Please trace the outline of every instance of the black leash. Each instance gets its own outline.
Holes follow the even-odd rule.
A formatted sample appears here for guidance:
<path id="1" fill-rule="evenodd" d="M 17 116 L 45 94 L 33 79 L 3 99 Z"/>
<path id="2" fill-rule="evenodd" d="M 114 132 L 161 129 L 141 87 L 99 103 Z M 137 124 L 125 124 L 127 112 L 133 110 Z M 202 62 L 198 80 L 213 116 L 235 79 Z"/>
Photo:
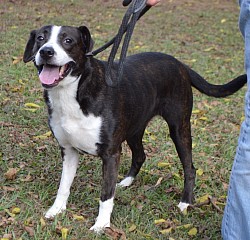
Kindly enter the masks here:
<path id="1" fill-rule="evenodd" d="M 136 23 L 151 7 L 146 5 L 146 0 L 124 0 L 123 3 L 124 6 L 130 5 L 127 11 L 124 16 L 120 27 L 118 32 L 116 36 L 107 43 L 101 47 L 94 51 L 86 54 L 86 56 L 94 56 L 101 52 L 113 44 L 112 50 L 108 59 L 108 63 L 107 68 L 105 74 L 105 78 L 106 82 L 109 86 L 114 87 L 120 82 L 122 76 L 123 70 L 123 64 L 126 57 L 127 51 L 132 34 Z M 125 33 L 126 33 L 122 47 L 120 58 L 118 66 L 118 71 L 117 76 L 111 76 L 111 69 L 113 68 L 114 60 L 120 44 Z"/>

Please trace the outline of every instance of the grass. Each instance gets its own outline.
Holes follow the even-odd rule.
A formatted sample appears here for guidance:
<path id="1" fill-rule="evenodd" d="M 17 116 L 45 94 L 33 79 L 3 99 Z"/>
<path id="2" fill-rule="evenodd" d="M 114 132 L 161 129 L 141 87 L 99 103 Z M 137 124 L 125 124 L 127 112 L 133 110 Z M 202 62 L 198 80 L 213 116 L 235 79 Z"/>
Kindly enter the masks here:
<path id="1" fill-rule="evenodd" d="M 0 173 L 0 237 L 6 236 L 10 239 L 62 239 L 62 228 L 68 229 L 67 239 L 111 239 L 109 234 L 97 236 L 88 230 L 92 225 L 97 214 L 101 175 L 101 163 L 100 159 L 85 155 L 81 158 L 81 163 L 73 185 L 67 212 L 50 221 L 44 220 L 43 214 L 54 201 L 61 172 L 61 160 L 56 141 L 51 137 L 40 137 L 48 131 L 47 120 L 47 112 L 43 100 L 41 87 L 37 79 L 37 74 L 32 64 L 24 65 L 21 59 L 30 30 L 38 28 L 44 24 L 86 25 L 90 28 L 97 48 L 109 40 L 116 32 L 125 10 L 121 6 L 120 1 L 103 0 L 41 1 L 17 1 L 5 2 L 1 9 L 0 44 L 0 129 Z M 167 126 L 161 119 L 157 118 L 150 123 L 144 137 L 145 148 L 148 158 L 133 186 L 127 189 L 118 189 L 112 220 L 113 225 L 124 232 L 128 239 L 220 239 L 220 227 L 230 173 L 243 114 L 244 89 L 225 99 L 210 98 L 194 90 L 194 113 L 192 117 L 193 155 L 195 167 L 200 171 L 196 181 L 195 198 L 203 203 L 182 215 L 178 210 L 177 205 L 179 201 L 183 184 L 182 168 L 170 138 Z M 129 54 L 145 51 L 159 51 L 173 55 L 190 66 L 211 82 L 217 84 L 224 83 L 244 72 L 243 61 L 243 42 L 237 26 L 239 8 L 234 1 L 225 1 L 222 6 L 217 0 L 208 1 L 177 1 L 166 0 L 146 14 L 137 25 L 129 50 Z M 120 178 L 125 175 L 130 164 L 131 153 L 124 143 L 120 174 Z M 205 204 L 201 197 L 209 195 L 215 200 L 216 205 Z M 11 180 L 6 179 L 6 173 L 11 169 L 18 170 Z M 109 51 L 104 51 L 97 58 L 107 59 Z M 36 103 L 38 108 L 25 107 L 25 103 Z M 155 224 L 154 220 L 165 219 L 164 223 Z M 21 212 L 13 215 L 14 208 L 19 208 Z M 84 216 L 84 220 L 77 220 L 76 216 Z M 198 232 L 192 235 L 192 228 L 196 228 Z"/>

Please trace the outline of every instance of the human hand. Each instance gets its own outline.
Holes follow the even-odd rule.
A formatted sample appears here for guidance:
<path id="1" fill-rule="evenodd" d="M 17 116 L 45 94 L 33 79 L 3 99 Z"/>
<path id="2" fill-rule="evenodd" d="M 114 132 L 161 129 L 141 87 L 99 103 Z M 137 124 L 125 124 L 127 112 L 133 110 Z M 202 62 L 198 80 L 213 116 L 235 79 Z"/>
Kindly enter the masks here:
<path id="1" fill-rule="evenodd" d="M 147 5 L 152 6 L 153 6 L 160 2 L 160 0 L 147 0 Z"/>
<path id="2" fill-rule="evenodd" d="M 150 6 L 153 6 L 160 2 L 160 0 L 147 0 L 146 4 Z M 123 0 L 123 6 L 125 6 L 129 5 L 132 0 Z"/>

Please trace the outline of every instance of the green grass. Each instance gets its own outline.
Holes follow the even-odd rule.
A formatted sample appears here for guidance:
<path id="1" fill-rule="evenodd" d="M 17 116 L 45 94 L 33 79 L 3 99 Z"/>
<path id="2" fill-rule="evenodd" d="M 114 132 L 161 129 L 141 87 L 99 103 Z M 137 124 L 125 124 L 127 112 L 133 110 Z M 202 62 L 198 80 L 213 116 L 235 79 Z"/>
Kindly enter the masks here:
<path id="1" fill-rule="evenodd" d="M 67 211 L 53 220 L 42 222 L 44 213 L 54 201 L 60 177 L 61 167 L 60 153 L 55 140 L 51 137 L 40 139 L 35 137 L 48 132 L 47 119 L 47 112 L 42 95 L 42 89 L 37 78 L 37 74 L 31 63 L 26 65 L 20 60 L 30 31 L 46 24 L 87 25 L 90 29 L 97 48 L 106 42 L 116 33 L 125 10 L 121 6 L 120 1 L 82 0 L 65 1 L 29 1 L 9 1 L 1 4 L 0 49 L 0 137 L 0 238 L 7 234 L 14 239 L 62 239 L 61 228 L 69 229 L 66 239 L 111 239 L 106 235 L 97 236 L 88 230 L 92 226 L 97 215 L 101 176 L 101 160 L 87 155 L 82 156 L 78 172 L 72 188 Z M 182 168 L 170 138 L 167 126 L 160 118 L 156 118 L 149 125 L 143 141 L 148 158 L 134 184 L 129 189 L 118 189 L 112 219 L 113 226 L 122 230 L 128 239 L 220 239 L 220 228 L 222 213 L 211 204 L 190 209 L 185 216 L 177 208 L 183 186 L 183 177 Z M 135 30 L 129 50 L 129 54 L 145 51 L 159 51 L 173 55 L 193 68 L 212 83 L 221 84 L 244 72 L 243 61 L 243 42 L 237 27 L 239 9 L 234 1 L 225 1 L 222 6 L 216 0 L 208 1 L 178 1 L 162 1 L 161 5 L 150 10 L 140 21 Z M 192 117 L 193 155 L 195 167 L 203 172 L 196 180 L 195 194 L 196 200 L 207 194 L 217 199 L 216 205 L 223 211 L 225 203 L 228 182 L 243 114 L 244 89 L 226 99 L 218 99 L 210 98 L 194 90 L 194 108 L 195 112 Z M 129 167 L 131 154 L 128 148 L 124 143 L 119 179 L 125 175 Z M 11 168 L 19 170 L 13 180 L 7 180 L 4 174 Z M 34 113 L 26 109 L 25 103 L 34 103 L 40 106 Z M 10 215 L 14 207 L 20 208 L 20 213 L 14 216 Z M 101 59 L 107 59 L 109 51 L 97 55 Z M 198 233 L 191 237 L 188 233 L 194 226 Z M 84 221 L 75 220 L 74 215 L 84 216 Z M 158 219 L 165 219 L 166 223 L 158 224 L 153 222 Z M 172 232 L 164 234 L 160 231 L 172 227 Z M 170 164 L 164 167 L 157 165 L 162 162 Z M 154 187 L 159 179 L 163 179 L 158 186 Z M 185 229 L 185 224 L 192 224 Z"/>

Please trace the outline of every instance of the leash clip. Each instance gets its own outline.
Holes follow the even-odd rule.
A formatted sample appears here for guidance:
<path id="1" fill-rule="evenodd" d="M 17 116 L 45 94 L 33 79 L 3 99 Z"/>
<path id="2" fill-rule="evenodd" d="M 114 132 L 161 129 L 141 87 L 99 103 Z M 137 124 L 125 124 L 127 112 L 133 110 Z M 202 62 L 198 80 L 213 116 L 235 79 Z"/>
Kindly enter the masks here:
<path id="1" fill-rule="evenodd" d="M 93 57 L 94 55 L 94 53 L 93 52 L 89 52 L 84 55 L 87 57 Z"/>

